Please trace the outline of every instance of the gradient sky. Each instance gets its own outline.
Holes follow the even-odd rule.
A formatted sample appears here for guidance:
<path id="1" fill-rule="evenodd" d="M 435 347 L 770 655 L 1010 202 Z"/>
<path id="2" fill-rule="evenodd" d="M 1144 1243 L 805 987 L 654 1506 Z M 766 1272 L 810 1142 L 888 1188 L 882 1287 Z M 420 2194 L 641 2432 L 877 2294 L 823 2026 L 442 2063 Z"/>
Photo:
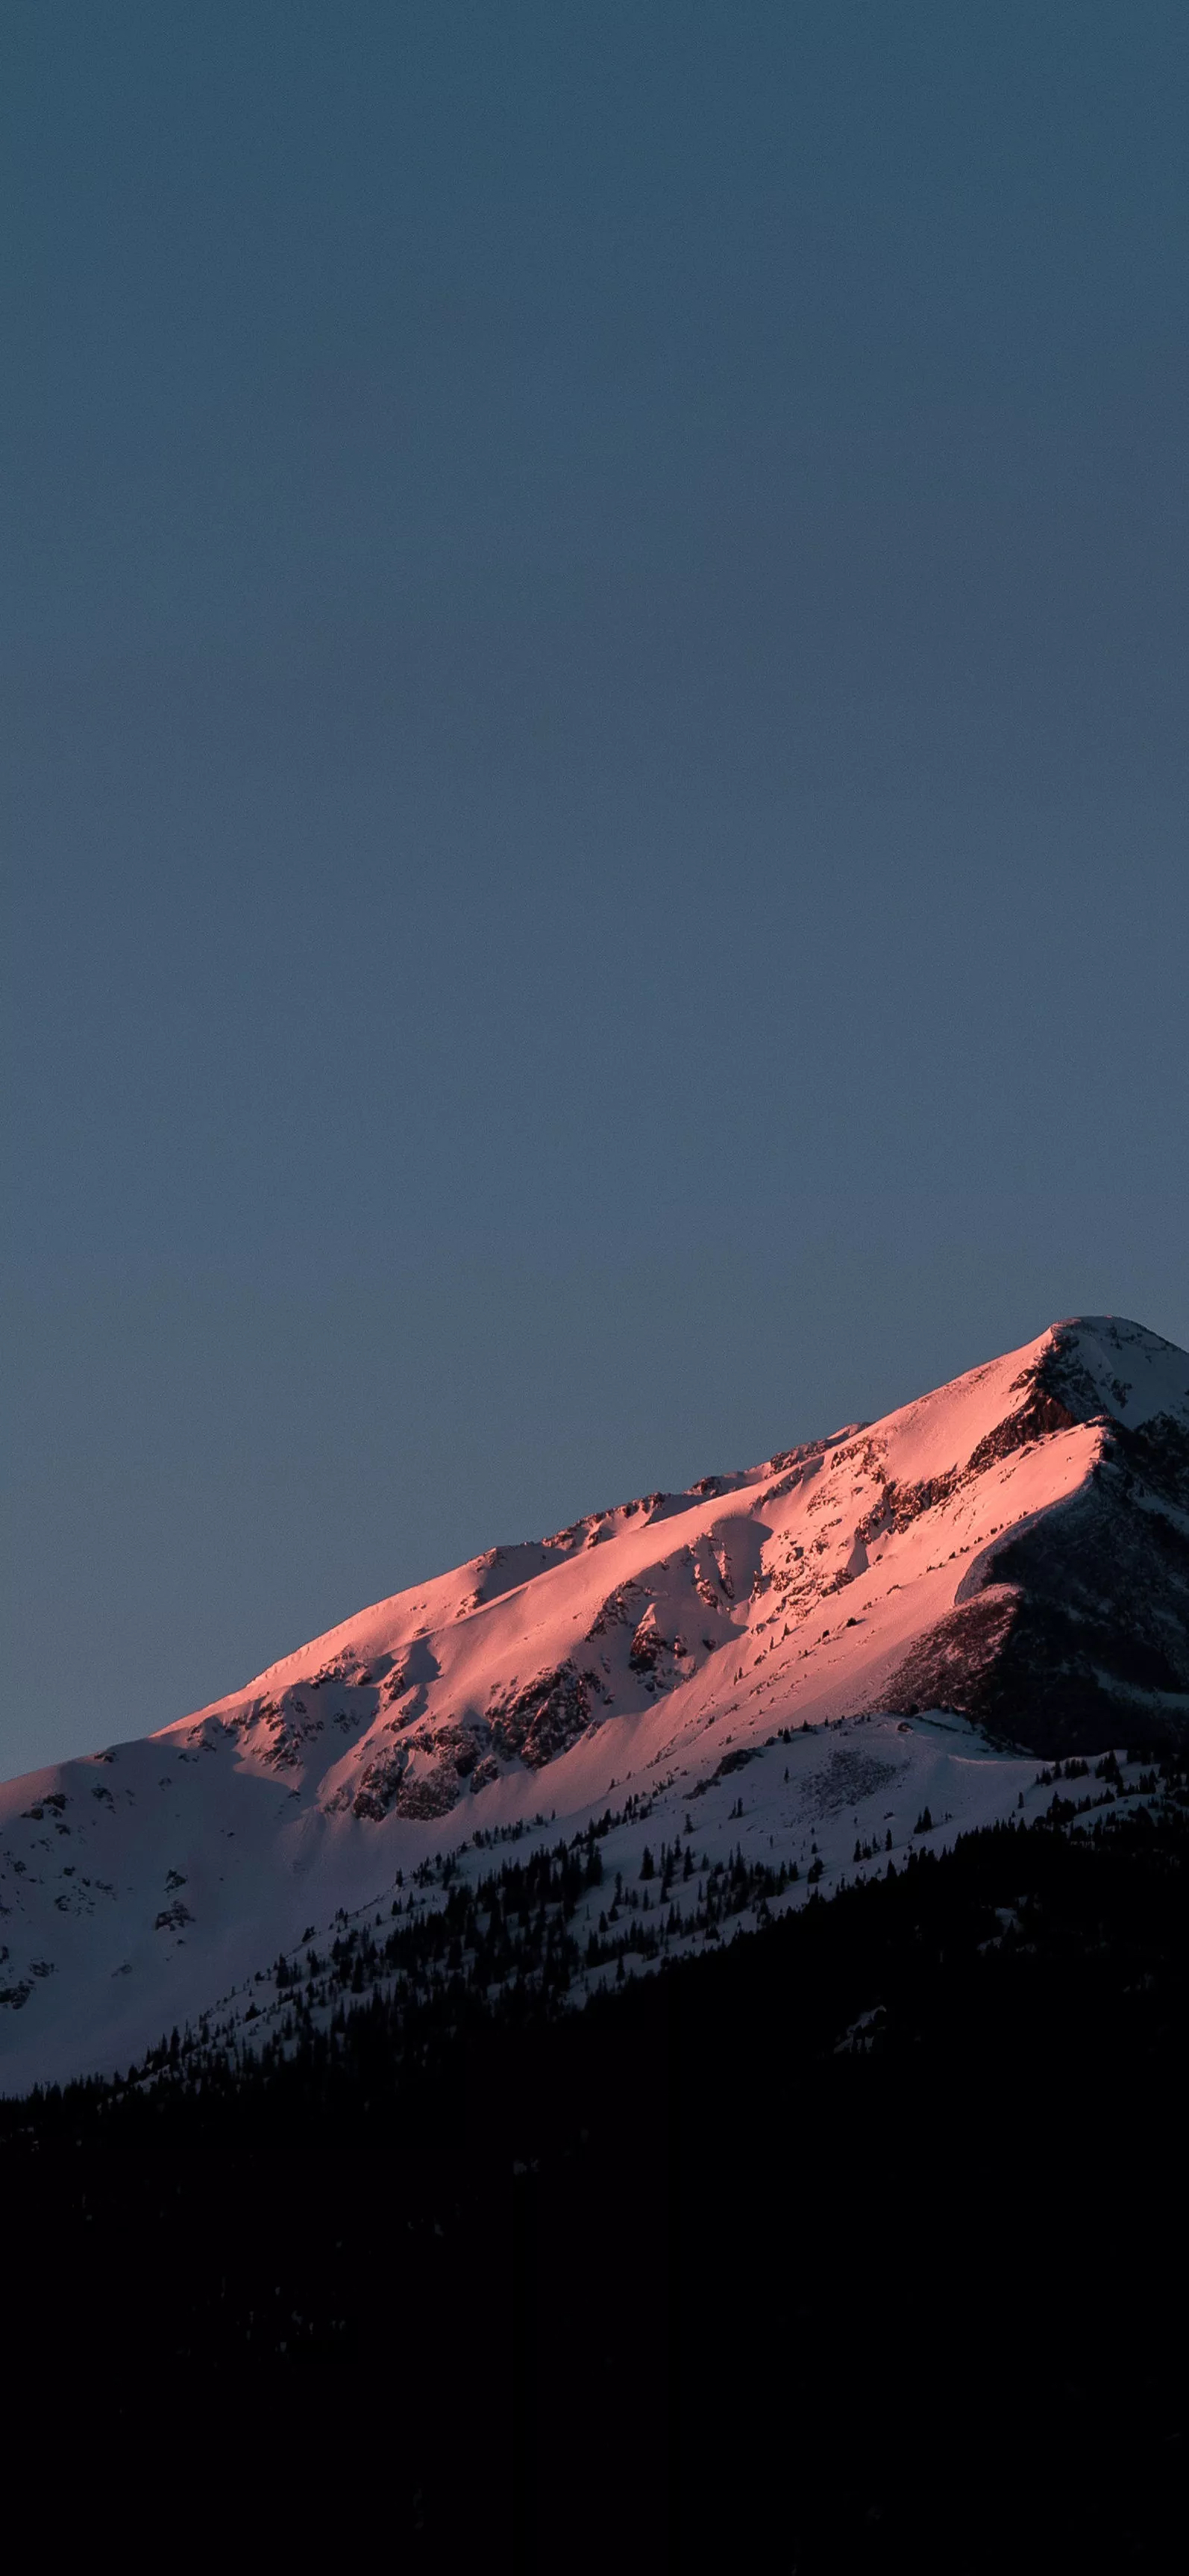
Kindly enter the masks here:
<path id="1" fill-rule="evenodd" d="M 236 0 L 177 10 L 119 0 L 9 0 L 2 43 L 3 528 L 7 1541 L 0 1772 L 166 1723 L 365 1602 L 477 1551 L 885 1409 L 1079 1308 L 1127 1313 L 1188 1345 L 1186 615 L 1189 18 L 1181 3 L 950 6 L 566 0 Z"/>

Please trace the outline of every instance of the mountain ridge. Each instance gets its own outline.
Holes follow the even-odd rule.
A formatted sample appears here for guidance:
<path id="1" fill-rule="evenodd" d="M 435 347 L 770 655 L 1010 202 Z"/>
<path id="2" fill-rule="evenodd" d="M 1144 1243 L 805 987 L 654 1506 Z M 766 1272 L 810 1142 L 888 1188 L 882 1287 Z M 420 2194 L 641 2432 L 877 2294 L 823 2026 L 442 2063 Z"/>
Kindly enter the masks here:
<path id="1" fill-rule="evenodd" d="M 640 1868 L 645 1828 L 676 1841 L 685 1804 L 695 1796 L 708 1865 L 743 1847 L 829 1889 L 856 1853 L 901 1847 L 927 1810 L 942 1838 L 1032 1798 L 1036 1757 L 1158 1744 L 1189 1726 L 1189 1356 L 1140 1326 L 1113 1317 L 1075 1317 L 870 1424 L 853 1424 L 744 1469 L 584 1516 L 546 1539 L 495 1548 L 342 1621 L 226 1696 L 149 1736 L 28 1775 L 0 1790 L 0 2063 L 5 2085 L 127 2061 L 173 2021 L 245 1995 L 265 1966 L 338 1914 L 356 1915 L 444 1853 L 476 1854 L 507 1835 L 545 1841 L 560 1816 L 575 1836 L 603 1814 L 619 1818 L 604 1858 L 629 1878 Z M 746 1816 L 734 1772 L 748 1760 Z"/>

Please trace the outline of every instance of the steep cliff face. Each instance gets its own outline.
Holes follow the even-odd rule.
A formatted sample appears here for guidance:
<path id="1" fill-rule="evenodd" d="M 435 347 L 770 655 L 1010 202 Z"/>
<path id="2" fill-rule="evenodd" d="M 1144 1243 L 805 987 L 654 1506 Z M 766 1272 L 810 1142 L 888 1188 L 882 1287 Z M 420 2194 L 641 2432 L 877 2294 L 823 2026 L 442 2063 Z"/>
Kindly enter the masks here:
<path id="1" fill-rule="evenodd" d="M 916 1641 L 883 1694 L 887 1705 L 907 1710 L 947 1700 L 998 1734 L 1046 1755 L 1102 1750 L 1121 1741 L 1158 1747 L 1189 1730 L 1189 1366 L 1175 1347 L 1114 1318 L 1057 1325 L 1025 1372 L 1026 1401 L 985 1440 L 969 1468 L 1084 1424 L 1095 1437 L 1082 1483 L 993 1540 L 956 1588 L 954 1608 Z"/>

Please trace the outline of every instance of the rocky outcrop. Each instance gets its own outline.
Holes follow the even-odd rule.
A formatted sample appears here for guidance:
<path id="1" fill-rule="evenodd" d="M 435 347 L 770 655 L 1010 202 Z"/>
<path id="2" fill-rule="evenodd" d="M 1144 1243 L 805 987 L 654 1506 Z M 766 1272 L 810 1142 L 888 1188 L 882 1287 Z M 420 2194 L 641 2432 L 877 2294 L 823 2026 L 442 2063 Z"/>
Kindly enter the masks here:
<path id="1" fill-rule="evenodd" d="M 949 1704 L 981 1722 L 999 1739 L 1024 1745 L 1045 1757 L 1124 1744 L 1157 1748 L 1189 1733 L 1189 1434 L 1171 1420 L 1134 1431 L 1114 1427 L 1084 1488 L 984 1550 L 961 1585 L 954 1610 L 916 1642 L 881 1697 L 881 1705 L 906 1712 L 931 1705 Z"/>
<path id="2" fill-rule="evenodd" d="M 566 1750 L 583 1733 L 590 1720 L 592 1705 L 600 1695 L 598 1677 L 592 1670 L 580 1671 L 568 1660 L 494 1702 L 487 1716 L 493 1750 L 505 1759 L 517 1758 L 536 1769 Z"/>

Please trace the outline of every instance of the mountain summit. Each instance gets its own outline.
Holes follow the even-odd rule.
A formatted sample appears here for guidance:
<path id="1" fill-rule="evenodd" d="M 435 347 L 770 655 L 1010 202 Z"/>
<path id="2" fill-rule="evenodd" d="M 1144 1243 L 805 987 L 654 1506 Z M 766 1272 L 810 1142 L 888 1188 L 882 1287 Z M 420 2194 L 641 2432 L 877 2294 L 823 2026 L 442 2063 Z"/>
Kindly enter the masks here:
<path id="1" fill-rule="evenodd" d="M 460 1569 L 374 1605 L 273 1666 L 242 1690 L 146 1738 L 26 1776 L 0 1792 L 0 2047 L 10 2051 L 5 2084 L 124 2061 L 172 2021 L 204 2011 L 337 1911 L 359 1911 L 433 1857 L 585 1820 L 621 1800 L 628 1858 L 642 1800 L 681 1809 L 701 1795 L 708 1840 L 737 1819 L 740 1769 L 749 1771 L 749 1834 L 834 1873 L 869 1841 L 891 1850 L 925 1808 L 950 1826 L 1014 1809 L 1034 1780 L 1035 1757 L 1158 1745 L 1189 1724 L 1189 1356 L 1135 1323 L 1089 1316 L 1058 1322 L 1033 1342 L 884 1417 L 775 1454 L 761 1465 L 592 1514 L 541 1541 L 493 1548 Z"/>

